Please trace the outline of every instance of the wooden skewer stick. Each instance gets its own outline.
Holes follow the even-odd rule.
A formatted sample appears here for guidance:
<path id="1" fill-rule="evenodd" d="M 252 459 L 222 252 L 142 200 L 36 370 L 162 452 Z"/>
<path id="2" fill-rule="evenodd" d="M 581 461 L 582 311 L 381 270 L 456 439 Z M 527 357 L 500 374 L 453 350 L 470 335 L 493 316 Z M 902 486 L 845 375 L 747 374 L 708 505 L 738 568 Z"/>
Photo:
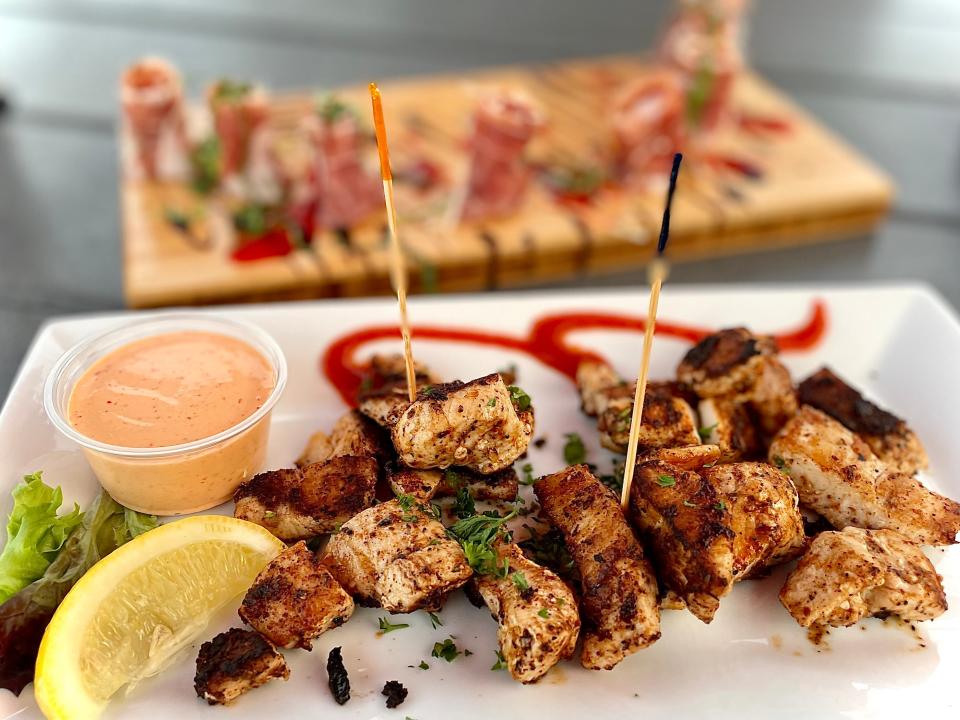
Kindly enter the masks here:
<path id="1" fill-rule="evenodd" d="M 411 335 L 407 310 L 407 276 L 404 258 L 397 233 L 397 220 L 393 189 L 393 181 L 386 135 L 380 91 L 376 83 L 370 82 L 369 89 L 372 103 L 376 141 L 378 150 L 390 238 L 390 263 L 391 281 L 397 296 L 400 315 L 400 326 L 403 343 L 408 395 L 411 404 L 416 398 L 416 375 L 411 343 Z"/>
<path id="2" fill-rule="evenodd" d="M 657 250 L 657 256 L 651 264 L 649 272 L 650 292 L 645 328 L 644 341 L 635 393 L 621 496 L 621 508 L 626 510 L 629 503 L 629 497 L 635 469 L 638 442 L 646 389 L 660 293 L 663 283 L 668 273 L 668 265 L 662 256 L 669 236 L 670 212 L 682 155 L 676 152 L 673 162 Z"/>

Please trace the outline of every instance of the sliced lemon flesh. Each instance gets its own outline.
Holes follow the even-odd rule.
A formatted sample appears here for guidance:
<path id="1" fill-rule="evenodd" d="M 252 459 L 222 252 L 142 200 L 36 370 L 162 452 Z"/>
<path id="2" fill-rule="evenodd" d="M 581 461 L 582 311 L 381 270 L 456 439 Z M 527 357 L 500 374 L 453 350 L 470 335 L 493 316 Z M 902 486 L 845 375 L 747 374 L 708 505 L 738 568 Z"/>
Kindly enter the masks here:
<path id="1" fill-rule="evenodd" d="M 286 546 L 259 525 L 225 516 L 199 516 L 168 523 L 144 534 L 116 550 L 91 568 L 68 594 L 48 625 L 38 653 L 34 690 L 38 705 L 48 718 L 97 718 L 116 691 L 157 673 L 170 664 L 203 631 L 213 614 L 249 587 L 262 568 Z"/>

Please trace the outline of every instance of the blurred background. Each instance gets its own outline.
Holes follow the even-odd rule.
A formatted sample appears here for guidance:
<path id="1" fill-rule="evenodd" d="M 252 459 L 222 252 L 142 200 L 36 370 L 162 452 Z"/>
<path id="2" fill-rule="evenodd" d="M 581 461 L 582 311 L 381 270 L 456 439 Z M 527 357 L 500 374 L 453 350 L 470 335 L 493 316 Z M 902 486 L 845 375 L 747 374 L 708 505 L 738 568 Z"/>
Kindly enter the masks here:
<path id="1" fill-rule="evenodd" d="M 549 0 L 461 2 L 442 0 L 353 0 L 349 1 L 283 0 L 0 0 L 0 387 L 3 397 L 36 329 L 49 316 L 124 308 L 119 198 L 118 80 L 124 68 L 143 54 L 161 55 L 178 65 L 188 97 L 200 97 L 209 82 L 223 75 L 254 79 L 277 91 L 329 87 L 416 74 L 449 73 L 488 66 L 640 52 L 652 47 L 675 5 L 667 0 Z M 953 0 L 755 0 L 746 45 L 753 68 L 892 177 L 897 190 L 891 214 L 875 232 L 835 242 L 683 263 L 675 267 L 670 281 L 691 283 L 920 280 L 932 284 L 956 307 L 960 305 L 960 5 Z M 642 270 L 551 283 L 551 287 L 637 285 L 644 280 Z"/>

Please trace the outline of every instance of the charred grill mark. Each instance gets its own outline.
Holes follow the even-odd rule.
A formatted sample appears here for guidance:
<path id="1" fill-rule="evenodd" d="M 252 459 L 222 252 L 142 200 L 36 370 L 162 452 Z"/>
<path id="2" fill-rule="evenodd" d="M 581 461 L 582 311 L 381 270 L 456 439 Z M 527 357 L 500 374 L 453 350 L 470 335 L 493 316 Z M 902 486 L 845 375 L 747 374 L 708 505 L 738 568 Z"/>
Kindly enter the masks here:
<path id="1" fill-rule="evenodd" d="M 906 425 L 903 420 L 866 399 L 855 389 L 847 384 L 825 366 L 813 375 L 801 382 L 798 389 L 800 402 L 815 407 L 829 415 L 854 432 L 873 435 L 880 435 L 901 432 Z"/>
<path id="2" fill-rule="evenodd" d="M 735 367 L 742 364 L 754 356 L 763 352 L 757 340 L 744 328 L 734 328 L 719 331 L 707 337 L 688 351 L 684 358 L 683 363 L 704 372 L 707 377 L 713 378 L 723 376 Z"/>

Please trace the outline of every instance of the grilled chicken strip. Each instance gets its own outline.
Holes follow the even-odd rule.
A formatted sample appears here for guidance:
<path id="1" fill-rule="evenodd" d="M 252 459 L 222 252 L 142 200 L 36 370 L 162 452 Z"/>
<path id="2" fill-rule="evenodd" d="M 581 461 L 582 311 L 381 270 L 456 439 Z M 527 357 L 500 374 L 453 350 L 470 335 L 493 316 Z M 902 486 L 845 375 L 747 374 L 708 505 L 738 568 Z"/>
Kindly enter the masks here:
<path id="1" fill-rule="evenodd" d="M 824 625 L 838 627 L 851 625 L 868 616 L 893 614 L 911 622 L 936 618 L 948 608 L 940 578 L 931 563 L 918 546 L 897 532 L 890 530 L 871 530 L 849 527 L 840 532 L 823 532 L 816 537 L 796 568 L 788 577 L 780 593 L 781 603 L 801 626 Z"/>
<path id="2" fill-rule="evenodd" d="M 497 548 L 498 566 L 508 563 L 509 573 L 506 577 L 474 576 L 473 583 L 498 623 L 498 638 L 500 650 L 511 674 L 515 679 L 525 684 L 535 682 L 561 660 L 569 658 L 574 652 L 580 627 L 580 620 L 576 598 L 566 584 L 553 572 L 536 564 L 525 557 L 518 546 L 512 543 L 501 543 Z"/>
<path id="3" fill-rule="evenodd" d="M 661 461 L 647 461 L 637 465 L 630 493 L 630 517 L 634 525 L 650 542 L 661 579 L 667 587 L 683 599 L 692 613 L 706 624 L 710 622 L 719 606 L 719 600 L 731 590 L 734 580 L 734 543 L 737 535 L 730 526 L 725 497 L 718 493 L 712 483 L 695 472 L 682 469 Z"/>
<path id="4" fill-rule="evenodd" d="M 761 451 L 760 440 L 748 405 L 733 400 L 727 397 L 704 398 L 699 404 L 700 427 L 699 432 L 704 443 L 717 444 L 720 449 L 722 462 L 735 462 L 757 456 Z"/>
<path id="5" fill-rule="evenodd" d="M 584 360 L 578 366 L 576 376 L 576 382 L 581 398 L 581 409 L 589 416 L 599 416 L 605 409 L 609 400 L 614 397 L 633 397 L 634 389 L 625 381 L 621 379 L 614 369 L 608 363 L 592 360 Z"/>
<path id="6" fill-rule="evenodd" d="M 284 658 L 271 643 L 256 632 L 233 628 L 202 644 L 196 662 L 195 689 L 198 696 L 211 704 L 227 704 L 246 692 L 262 685 L 274 678 L 289 679 L 289 669 Z"/>
<path id="7" fill-rule="evenodd" d="M 358 512 L 374 504 L 378 465 L 373 457 L 343 456 L 293 469 L 284 469 L 260 473 L 239 487 L 235 495 L 235 517 L 262 525 L 279 538 L 288 541 L 295 541 L 334 531 Z"/>
<path id="8" fill-rule="evenodd" d="M 382 607 L 390 612 L 403 613 L 420 609 L 435 610 L 440 608 L 447 594 L 467 582 L 472 571 L 459 544 L 448 537 L 444 527 L 432 514 L 432 508 L 408 499 L 405 503 L 398 499 L 374 506 L 354 516 L 329 541 L 325 563 L 342 586 L 362 604 Z"/>
<path id="9" fill-rule="evenodd" d="M 422 502 L 432 498 L 453 496 L 464 486 L 475 500 L 502 501 L 511 501 L 516 499 L 519 489 L 519 482 L 516 471 L 511 467 L 486 476 L 464 467 L 452 467 L 445 470 L 433 469 L 416 469 L 399 466 L 389 466 L 387 474 L 387 480 L 396 495 L 410 495 Z"/>
<path id="10" fill-rule="evenodd" d="M 739 403 L 749 403 L 756 415 L 761 429 L 768 436 L 773 436 L 798 409 L 796 394 L 788 371 L 778 359 L 776 343 L 772 338 L 754 335 L 744 328 L 734 328 L 720 331 L 706 337 L 686 354 L 677 371 L 678 380 L 691 388 L 701 398 L 724 397 Z"/>
<path id="11" fill-rule="evenodd" d="M 550 524 L 563 534 L 564 541 L 580 572 L 585 630 L 581 662 L 587 669 L 611 669 L 627 656 L 657 640 L 661 636 L 657 585 L 652 566 L 623 516 L 616 496 L 581 464 L 539 479 L 534 485 L 534 491 Z"/>
<path id="12" fill-rule="evenodd" d="M 446 468 L 457 464 L 484 474 L 490 474 L 508 467 L 526 451 L 533 433 L 534 421 L 532 409 L 518 409 L 511 398 L 511 393 L 497 372 L 467 383 L 457 382 L 434 385 L 420 391 L 416 401 L 405 410 L 393 426 L 391 431 L 393 443 L 403 463 L 413 468 Z"/>
<path id="13" fill-rule="evenodd" d="M 736 581 L 798 556 L 806 546 L 803 519 L 798 508 L 798 495 L 793 483 L 785 473 L 765 463 L 745 462 L 703 468 L 699 474 L 712 485 L 719 495 L 733 533 L 733 576 Z"/>
<path id="14" fill-rule="evenodd" d="M 907 425 L 905 421 L 872 403 L 828 368 L 824 367 L 801 383 L 798 387 L 800 402 L 817 408 L 835 419 L 862 438 L 888 467 L 896 471 L 912 475 L 928 466 L 926 451 L 918 437 Z"/>
<path id="15" fill-rule="evenodd" d="M 892 529 L 921 544 L 942 545 L 954 543 L 960 528 L 960 504 L 927 489 L 915 478 L 889 470 L 864 441 L 831 417 L 811 406 L 804 406 L 796 417 L 786 425 L 771 445 L 769 452 L 771 463 L 787 471 L 797 488 L 801 502 L 839 529 L 851 526 L 873 529 Z"/>
<path id="16" fill-rule="evenodd" d="M 659 449 L 697 445 L 701 443 L 694 411 L 685 400 L 674 395 L 671 383 L 648 383 L 643 405 L 640 433 L 638 440 L 638 455 L 642 456 Z M 621 453 L 626 453 L 630 434 L 630 427 L 634 403 L 634 387 L 630 386 L 630 394 L 625 397 L 610 398 L 598 420 L 601 444 L 608 449 Z"/>
<path id="17" fill-rule="evenodd" d="M 296 463 L 298 467 L 343 456 L 371 456 L 384 463 L 392 454 L 392 448 L 382 428 L 356 410 L 352 410 L 344 415 L 336 422 L 330 435 L 320 432 L 314 433 L 310 438 L 306 447 Z"/>
<path id="18" fill-rule="evenodd" d="M 289 649 L 297 647 L 312 650 L 311 640 L 318 637 L 332 627 L 338 627 L 349 619 L 354 609 L 354 602 L 304 542 L 300 541 L 279 554 L 261 571 L 243 599 L 239 612 L 241 618 L 276 646 Z"/>

